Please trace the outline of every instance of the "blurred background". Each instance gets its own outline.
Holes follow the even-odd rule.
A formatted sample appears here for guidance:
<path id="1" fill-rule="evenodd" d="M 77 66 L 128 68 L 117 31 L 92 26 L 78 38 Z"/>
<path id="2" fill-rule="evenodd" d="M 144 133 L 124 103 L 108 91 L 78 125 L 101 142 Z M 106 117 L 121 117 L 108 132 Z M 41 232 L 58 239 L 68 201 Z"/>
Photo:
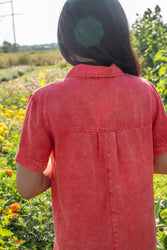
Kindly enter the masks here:
<path id="1" fill-rule="evenodd" d="M 13 29 L 12 14 L 11 7 L 11 3 L 13 3 L 13 8 L 15 27 L 16 42 L 20 45 L 46 44 L 57 43 L 57 31 L 58 19 L 62 8 L 66 0 L 49 0 L 45 1 L 35 0 L 11 0 L 0 0 L 0 47 L 4 41 L 7 41 L 14 44 Z M 165 22 L 167 21 L 167 0 L 147 0 L 143 1 L 125 0 L 120 0 L 120 1 L 127 15 L 129 22 L 130 26 L 135 22 L 136 18 L 136 14 L 142 15 L 147 8 L 154 9 L 157 4 L 161 9 L 161 13 Z"/>

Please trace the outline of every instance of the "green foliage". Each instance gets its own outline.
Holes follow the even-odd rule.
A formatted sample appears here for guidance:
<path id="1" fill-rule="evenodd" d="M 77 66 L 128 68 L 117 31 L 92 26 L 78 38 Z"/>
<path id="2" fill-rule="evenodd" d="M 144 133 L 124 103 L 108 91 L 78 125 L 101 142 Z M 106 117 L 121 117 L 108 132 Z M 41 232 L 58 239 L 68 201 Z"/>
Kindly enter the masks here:
<path id="1" fill-rule="evenodd" d="M 147 9 L 144 14 L 142 18 L 138 16 L 136 21 L 132 27 L 133 40 L 133 44 L 140 62 L 141 62 L 142 74 L 145 78 L 154 84 L 157 90 L 160 95 L 163 102 L 166 110 L 167 110 L 167 24 L 163 22 L 161 14 L 161 10 L 159 6 L 156 6 L 154 11 Z"/>
<path id="2" fill-rule="evenodd" d="M 163 102 L 166 110 L 167 110 L 167 51 L 163 50 L 160 50 L 156 55 L 154 59 L 155 64 L 158 71 L 157 84 L 157 90 L 160 95 Z"/>
<path id="3" fill-rule="evenodd" d="M 0 198 L 0 249 L 10 250 L 19 249 L 24 250 L 28 249 L 41 250 L 52 250 L 54 242 L 54 230 L 52 213 L 51 196 L 50 190 L 28 201 L 26 201 L 18 194 L 16 186 L 16 162 L 14 161 L 19 141 L 22 124 L 24 118 L 26 103 L 30 94 L 42 84 L 46 84 L 54 81 L 58 78 L 63 78 L 66 74 L 68 70 L 68 65 L 62 69 L 59 67 L 44 67 L 46 68 L 38 67 L 35 71 L 26 73 L 25 75 L 6 83 L 2 83 L 0 86 Z M 14 212 L 11 208 L 11 204 L 16 204 L 17 209 Z"/>
<path id="4" fill-rule="evenodd" d="M 4 41 L 2 47 L 2 51 L 5 53 L 14 52 L 18 52 L 19 50 L 19 45 L 17 44 L 12 44 L 6 41 Z"/>
<path id="5" fill-rule="evenodd" d="M 164 24 L 162 18 L 161 14 L 161 10 L 159 6 L 156 6 L 154 12 L 150 9 L 146 10 L 142 18 L 138 16 L 137 20 L 132 26 L 132 31 L 134 38 L 133 44 L 136 49 L 137 56 L 140 58 L 142 69 L 142 73 L 148 80 L 152 80 L 152 82 L 156 85 L 159 80 L 160 76 L 164 75 L 164 68 L 161 69 L 161 67 L 164 67 L 166 62 L 167 35 L 167 24 Z"/>
<path id="6" fill-rule="evenodd" d="M 19 77 L 33 70 L 33 67 L 31 66 L 19 66 L 15 67 L 12 67 L 2 71 L 0 71 L 0 83 L 2 83 L 4 81 L 8 81 Z"/>
<path id="7" fill-rule="evenodd" d="M 2 48 L 4 53 L 12 52 L 12 47 L 11 43 L 10 43 L 6 41 L 3 42 L 3 47 Z"/>
<path id="8" fill-rule="evenodd" d="M 167 194 L 166 190 L 167 182 L 167 176 L 165 175 L 154 175 L 154 189 L 155 207 L 156 224 L 157 234 L 157 241 L 158 239 L 157 245 L 157 249 L 163 249 L 163 250 L 167 249 Z"/>
<path id="9" fill-rule="evenodd" d="M 6 170 L 1 170 L 0 175 L 1 182 L 0 183 L 1 196 L 0 205 L 1 209 L 0 218 L 0 249 L 14 249 L 21 246 L 21 249 L 46 249 L 50 250 L 53 249 L 54 239 L 54 231 L 52 213 L 51 197 L 50 190 L 46 192 L 38 197 L 34 198 L 29 201 L 22 199 L 18 193 L 16 187 L 16 176 L 15 171 L 10 176 L 4 171 Z M 10 205 L 14 203 L 20 204 L 20 209 L 14 212 L 10 209 Z"/>
<path id="10" fill-rule="evenodd" d="M 141 64 L 142 71 L 142 75 L 148 80 L 154 84 L 157 90 L 160 95 L 166 109 L 167 111 L 167 24 L 164 24 L 162 18 L 161 13 L 161 9 L 157 5 L 154 11 L 147 9 L 144 14 L 142 18 L 138 16 L 137 21 L 132 25 L 133 43 L 134 47 Z M 167 183 L 167 176 L 159 175 L 155 175 L 154 178 L 155 207 L 155 211 L 157 230 L 157 239 L 158 237 L 157 245 L 157 249 L 167 249 L 167 193 L 166 189 Z"/>

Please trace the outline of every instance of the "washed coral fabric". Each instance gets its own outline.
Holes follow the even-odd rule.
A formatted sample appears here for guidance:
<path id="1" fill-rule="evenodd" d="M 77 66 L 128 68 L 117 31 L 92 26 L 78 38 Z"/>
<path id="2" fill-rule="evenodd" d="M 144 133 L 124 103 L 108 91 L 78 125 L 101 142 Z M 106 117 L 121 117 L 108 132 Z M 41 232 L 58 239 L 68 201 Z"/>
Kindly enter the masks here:
<path id="1" fill-rule="evenodd" d="M 79 64 L 70 70 L 65 79 L 45 86 L 33 93 L 29 99 L 25 118 L 22 130 L 19 148 L 16 159 L 19 164 L 35 172 L 41 172 L 45 170 L 50 155 L 52 152 L 52 164 L 53 168 L 51 182 L 53 213 L 55 232 L 55 244 L 54 249 L 61 250 L 156 250 L 156 233 L 154 211 L 153 172 L 153 156 L 167 153 L 167 118 L 163 105 L 159 96 L 152 84 L 142 78 L 124 73 L 115 65 L 108 67 Z"/>

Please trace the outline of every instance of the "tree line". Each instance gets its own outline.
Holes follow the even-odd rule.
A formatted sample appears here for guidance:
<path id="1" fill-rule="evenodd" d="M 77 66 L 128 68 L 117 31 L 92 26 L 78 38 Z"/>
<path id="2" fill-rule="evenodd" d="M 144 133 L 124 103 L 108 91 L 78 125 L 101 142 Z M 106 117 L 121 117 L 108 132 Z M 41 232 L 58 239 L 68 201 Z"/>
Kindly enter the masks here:
<path id="1" fill-rule="evenodd" d="M 58 48 L 58 47 L 57 43 L 44 44 L 34 45 L 22 45 L 22 46 L 18 44 L 13 44 L 7 41 L 4 41 L 1 47 L 0 48 L 0 53 L 4 53 L 19 52 L 31 51 L 48 50 L 57 50 Z"/>

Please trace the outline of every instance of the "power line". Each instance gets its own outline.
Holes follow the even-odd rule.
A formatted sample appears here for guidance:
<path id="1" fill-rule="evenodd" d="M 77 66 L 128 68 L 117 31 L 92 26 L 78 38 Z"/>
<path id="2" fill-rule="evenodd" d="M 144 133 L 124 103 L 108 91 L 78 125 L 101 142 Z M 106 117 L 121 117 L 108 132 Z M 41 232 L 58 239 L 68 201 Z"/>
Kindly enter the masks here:
<path id="1" fill-rule="evenodd" d="M 11 15 L 13 14 L 1 15 L 0 16 L 1 17 L 6 17 L 11 16 L 15 15 L 13 16 L 17 15 L 21 15 L 21 13 L 17 13 L 15 14 Z"/>
<path id="2" fill-rule="evenodd" d="M 16 52 L 16 37 L 15 28 L 14 15 L 15 15 L 13 11 L 13 4 L 12 0 L 11 1 L 11 9 L 12 17 L 13 29 L 14 43 L 14 52 Z"/>
<path id="3" fill-rule="evenodd" d="M 11 32 L 11 30 L 14 28 L 12 27 L 11 26 L 9 30 L 4 37 L 4 42 L 6 40 L 8 36 Z"/>
<path id="4" fill-rule="evenodd" d="M 6 1 L 4 2 L 0 2 L 0 4 L 3 4 L 10 3 L 10 1 Z"/>
<path id="5" fill-rule="evenodd" d="M 1 15 L 0 16 L 2 18 L 8 17 L 11 16 L 12 18 L 12 25 L 13 31 L 14 45 L 14 52 L 17 52 L 16 45 L 16 38 L 15 25 L 14 16 L 17 15 L 21 15 L 21 13 L 14 13 L 13 4 L 13 0 L 9 0 L 11 1 L 6 1 L 0 2 L 0 5 L 10 3 L 11 5 L 11 14 Z"/>

